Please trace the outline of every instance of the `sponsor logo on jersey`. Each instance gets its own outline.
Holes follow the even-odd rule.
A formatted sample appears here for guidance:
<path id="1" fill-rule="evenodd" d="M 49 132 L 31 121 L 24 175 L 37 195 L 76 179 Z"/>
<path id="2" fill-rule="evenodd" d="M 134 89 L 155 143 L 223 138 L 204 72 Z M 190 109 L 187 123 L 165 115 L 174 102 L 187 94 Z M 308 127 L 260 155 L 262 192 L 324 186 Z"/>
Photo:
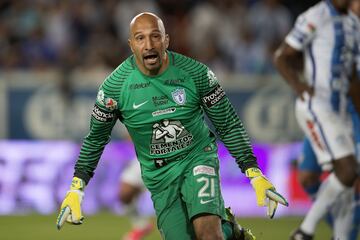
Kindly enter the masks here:
<path id="1" fill-rule="evenodd" d="M 314 122 L 310 120 L 307 120 L 306 122 L 308 130 L 310 131 L 311 137 L 313 141 L 313 142 L 320 150 L 325 151 L 325 149 L 322 143 L 322 139 L 317 132 L 315 126 Z"/>
<path id="2" fill-rule="evenodd" d="M 203 103 L 209 108 L 213 106 L 221 100 L 225 95 L 225 93 L 221 86 L 218 84 L 214 89 L 205 95 L 202 99 Z"/>
<path id="3" fill-rule="evenodd" d="M 165 80 L 165 84 L 168 85 L 178 85 L 185 82 L 185 80 L 183 79 L 168 79 L 170 80 Z"/>
<path id="4" fill-rule="evenodd" d="M 148 102 L 148 100 L 139 104 L 135 104 L 135 101 L 133 104 L 133 109 L 136 109 L 142 106 Z"/>
<path id="5" fill-rule="evenodd" d="M 167 165 L 167 161 L 164 159 L 154 159 L 154 163 L 156 168 L 160 168 Z"/>
<path id="6" fill-rule="evenodd" d="M 310 32 L 315 32 L 316 30 L 315 24 L 314 26 L 312 23 L 308 23 L 307 26 Z"/>
<path id="7" fill-rule="evenodd" d="M 139 89 L 146 88 L 150 86 L 150 82 L 146 83 L 138 83 L 130 84 L 129 88 L 132 90 L 132 89 L 136 90 L 134 89 Z"/>
<path id="8" fill-rule="evenodd" d="M 112 111 L 113 110 L 117 107 L 117 103 L 114 99 L 110 98 L 105 98 L 105 95 L 103 90 L 99 90 L 97 96 L 97 102 L 99 102 L 101 106 L 102 105 L 103 105 L 108 109 Z"/>
<path id="9" fill-rule="evenodd" d="M 110 112 L 107 112 L 103 110 L 96 105 L 94 105 L 92 112 L 92 116 L 97 120 L 101 122 L 110 122 L 115 118 L 115 114 Z"/>
<path id="10" fill-rule="evenodd" d="M 165 114 L 168 114 L 173 113 L 177 110 L 176 109 L 174 106 L 173 108 L 169 108 L 160 110 L 158 110 L 152 113 L 152 115 L 153 117 L 158 116 Z"/>
<path id="11" fill-rule="evenodd" d="M 110 98 L 106 98 L 105 101 L 105 107 L 110 110 L 112 110 L 116 109 L 117 105 L 117 103 L 114 99 Z"/>
<path id="12" fill-rule="evenodd" d="M 210 88 L 211 87 L 217 84 L 218 82 L 218 81 L 214 73 L 212 72 L 214 71 L 208 70 L 207 75 L 209 83 Z"/>
<path id="13" fill-rule="evenodd" d="M 172 90 L 172 95 L 173 99 L 176 103 L 180 105 L 184 105 L 186 101 L 186 96 L 185 89 L 181 88 L 180 88 L 178 89 L 177 89 L 173 91 Z"/>
<path id="14" fill-rule="evenodd" d="M 195 176 L 201 174 L 209 175 L 212 176 L 216 176 L 215 169 L 212 167 L 204 165 L 199 165 L 193 168 L 193 175 Z"/>
<path id="15" fill-rule="evenodd" d="M 153 102 L 156 107 L 159 106 L 164 105 L 168 103 L 168 97 L 165 95 L 161 95 L 163 96 L 153 96 L 152 99 Z"/>
<path id="16" fill-rule="evenodd" d="M 211 202 L 215 200 L 215 199 L 206 200 L 200 199 L 200 204 L 206 204 Z"/>
<path id="17" fill-rule="evenodd" d="M 173 121 L 165 119 L 160 122 L 154 124 L 153 127 L 152 141 L 150 145 L 150 155 L 162 155 L 180 150 L 185 148 L 190 145 L 191 145 L 193 137 L 184 127 L 179 120 L 173 120 Z"/>

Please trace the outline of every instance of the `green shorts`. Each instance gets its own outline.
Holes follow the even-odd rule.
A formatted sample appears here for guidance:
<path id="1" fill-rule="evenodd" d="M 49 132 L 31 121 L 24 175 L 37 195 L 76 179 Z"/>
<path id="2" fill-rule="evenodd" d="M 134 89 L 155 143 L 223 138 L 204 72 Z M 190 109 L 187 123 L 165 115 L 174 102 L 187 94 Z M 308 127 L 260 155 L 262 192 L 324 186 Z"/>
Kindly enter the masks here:
<path id="1" fill-rule="evenodd" d="M 219 176 L 219 163 L 216 146 L 212 146 L 209 150 L 188 157 L 183 161 L 189 161 L 189 165 L 184 172 L 179 178 L 163 191 L 159 193 L 152 194 L 152 198 L 157 216 L 157 221 L 158 227 L 163 239 L 170 240 L 178 240 L 195 239 L 194 231 L 192 223 L 192 219 L 198 215 L 207 214 L 219 215 L 223 220 L 225 216 L 224 202 L 221 194 Z"/>

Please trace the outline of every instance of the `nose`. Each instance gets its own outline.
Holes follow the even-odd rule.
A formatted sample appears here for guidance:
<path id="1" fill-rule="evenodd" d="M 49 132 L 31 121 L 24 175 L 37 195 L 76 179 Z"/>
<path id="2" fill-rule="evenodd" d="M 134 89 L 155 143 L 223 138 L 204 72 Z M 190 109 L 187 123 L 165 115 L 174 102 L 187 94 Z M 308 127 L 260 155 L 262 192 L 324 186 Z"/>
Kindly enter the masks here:
<path id="1" fill-rule="evenodd" d="M 145 50 L 149 50 L 153 49 L 153 43 L 150 37 L 147 37 L 145 40 Z"/>

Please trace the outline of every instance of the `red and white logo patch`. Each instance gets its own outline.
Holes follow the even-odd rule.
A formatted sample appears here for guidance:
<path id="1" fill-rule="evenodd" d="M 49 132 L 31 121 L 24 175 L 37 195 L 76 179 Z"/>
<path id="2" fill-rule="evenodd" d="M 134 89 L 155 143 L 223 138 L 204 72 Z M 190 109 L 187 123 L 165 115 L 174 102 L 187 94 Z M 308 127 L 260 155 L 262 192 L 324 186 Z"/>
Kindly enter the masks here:
<path id="1" fill-rule="evenodd" d="M 114 110 L 117 106 L 117 103 L 114 99 L 110 98 L 106 98 L 105 103 L 105 107 L 110 110 Z"/>

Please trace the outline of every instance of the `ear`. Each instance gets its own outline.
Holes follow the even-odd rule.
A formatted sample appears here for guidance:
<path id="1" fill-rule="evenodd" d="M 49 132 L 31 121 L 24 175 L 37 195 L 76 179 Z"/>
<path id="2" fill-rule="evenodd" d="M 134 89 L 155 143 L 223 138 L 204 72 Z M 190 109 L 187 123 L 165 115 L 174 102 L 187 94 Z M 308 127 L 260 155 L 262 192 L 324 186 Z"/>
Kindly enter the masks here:
<path id="1" fill-rule="evenodd" d="M 168 34 L 166 34 L 165 37 L 165 48 L 168 49 L 169 45 L 170 38 Z"/>
<path id="2" fill-rule="evenodd" d="M 128 44 L 132 52 L 133 54 L 134 52 L 133 47 L 132 46 L 131 41 L 132 40 L 128 39 Z"/>

